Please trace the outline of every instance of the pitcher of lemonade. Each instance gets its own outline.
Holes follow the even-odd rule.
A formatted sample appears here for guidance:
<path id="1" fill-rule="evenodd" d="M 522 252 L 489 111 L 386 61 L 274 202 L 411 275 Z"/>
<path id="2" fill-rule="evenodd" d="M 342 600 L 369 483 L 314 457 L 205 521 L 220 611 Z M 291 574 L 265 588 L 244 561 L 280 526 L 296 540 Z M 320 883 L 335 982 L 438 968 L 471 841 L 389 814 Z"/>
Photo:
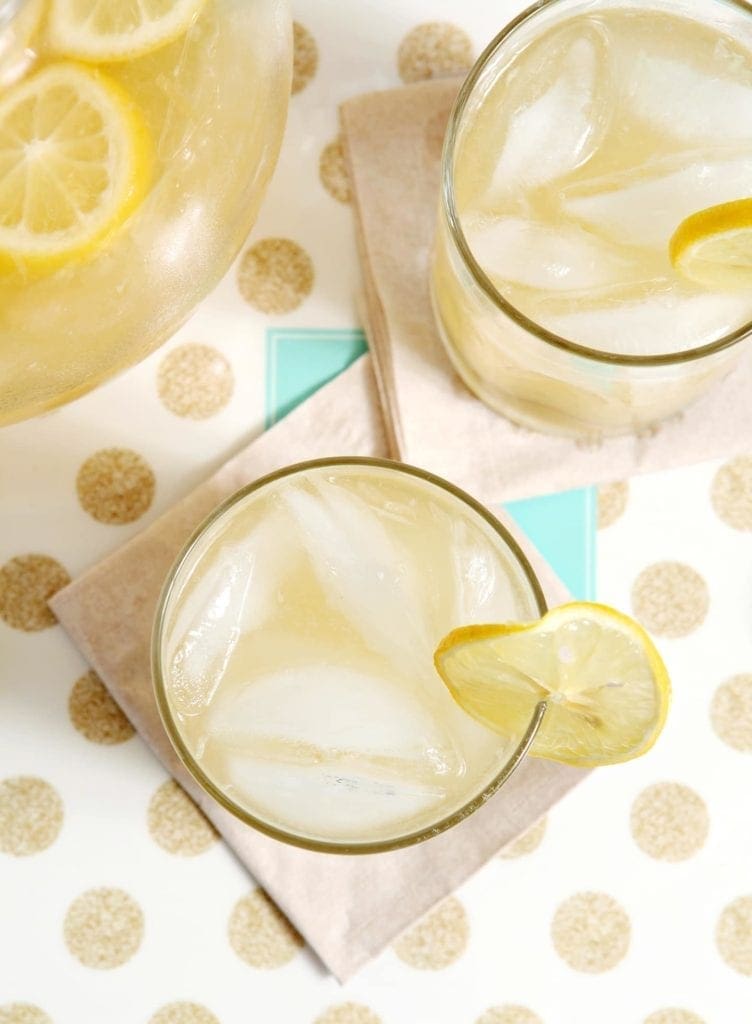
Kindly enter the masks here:
<path id="1" fill-rule="evenodd" d="M 76 397 L 150 352 L 173 332 L 226 271 L 250 230 L 279 152 L 290 89 L 292 46 L 287 0 L 0 0 L 0 424 L 22 419 Z"/>

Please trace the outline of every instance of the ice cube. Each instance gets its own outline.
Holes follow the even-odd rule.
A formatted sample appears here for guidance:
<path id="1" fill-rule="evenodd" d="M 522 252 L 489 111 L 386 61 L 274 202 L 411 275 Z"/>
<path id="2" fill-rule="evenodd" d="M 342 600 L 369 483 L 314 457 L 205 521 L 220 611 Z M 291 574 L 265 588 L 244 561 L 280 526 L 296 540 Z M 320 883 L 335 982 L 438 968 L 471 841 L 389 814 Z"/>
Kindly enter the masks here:
<path id="1" fill-rule="evenodd" d="M 233 753 L 224 758 L 224 770 L 227 780 L 226 790 L 250 810 L 277 827 L 291 828 L 304 835 L 321 840 L 362 841 L 372 838 L 384 839 L 401 831 L 401 822 L 409 823 L 416 829 L 422 825 L 421 818 L 444 800 L 444 791 L 440 788 L 409 780 L 383 779 L 364 766 L 273 763 Z"/>
<path id="2" fill-rule="evenodd" d="M 425 672 L 431 665 L 432 646 L 429 641 L 427 624 L 423 618 L 417 567 L 411 555 L 388 530 L 368 504 L 335 483 L 322 482 L 312 492 L 294 484 L 286 490 L 283 500 L 296 522 L 326 600 L 350 621 L 370 649 L 391 658 L 400 666 L 410 665 L 413 670 Z"/>
<path id="3" fill-rule="evenodd" d="M 335 665 L 315 665 L 278 671 L 248 684 L 214 706 L 208 729 L 215 749 L 221 749 L 227 785 L 236 788 L 250 805 L 299 828 L 348 835 L 396 823 L 433 806 L 442 800 L 449 785 L 464 769 L 464 762 L 447 734 L 429 710 L 406 685 Z"/>
<path id="4" fill-rule="evenodd" d="M 729 142 L 736 140 L 752 140 L 752 87 L 728 76 L 709 74 L 683 61 L 641 51 L 635 58 L 630 69 L 627 99 L 631 112 L 648 122 L 652 127 L 673 137 L 701 144 L 707 141 Z"/>
<path id="5" fill-rule="evenodd" d="M 532 100 L 518 99 L 513 86 L 503 106 L 518 101 L 504 132 L 504 142 L 495 167 L 490 191 L 494 196 L 522 186 L 529 187 L 543 185 L 569 173 L 590 157 L 601 138 L 608 112 L 607 103 L 608 77 L 605 41 L 598 31 L 588 31 L 573 39 L 568 38 L 561 50 L 550 53 L 547 58 L 548 68 L 554 71 L 545 91 Z M 521 67 L 517 71 L 517 81 L 528 82 L 535 88 L 541 77 Z"/>
<path id="6" fill-rule="evenodd" d="M 662 354 L 686 350 L 716 340 L 752 319 L 752 296 L 710 293 L 688 295 L 675 289 L 647 297 L 642 301 L 631 303 L 615 303 L 607 307 L 584 309 L 578 312 L 545 316 L 544 325 L 564 338 L 601 350 L 629 354 Z"/>
<path id="7" fill-rule="evenodd" d="M 709 159 L 696 160 L 685 167 L 660 173 L 660 165 L 652 170 L 644 168 L 604 183 L 600 189 L 595 182 L 587 186 L 587 194 L 582 194 L 582 186 L 563 196 L 563 211 L 591 228 L 609 233 L 616 242 L 667 249 L 669 241 L 675 230 L 686 217 L 704 208 L 752 195 L 752 153 L 733 159 L 720 161 Z"/>
<path id="8" fill-rule="evenodd" d="M 273 740 L 286 745 L 292 757 L 296 748 L 317 750 L 321 756 L 333 757 L 345 753 L 377 758 L 385 764 L 391 759 L 420 766 L 431 775 L 458 772 L 457 756 L 450 741 L 429 709 L 407 685 L 333 664 L 325 664 L 282 669 L 247 684 L 214 706 L 209 724 L 209 735 L 223 743 L 251 751 L 260 740 Z"/>
<path id="9" fill-rule="evenodd" d="M 597 288 L 620 283 L 640 277 L 640 267 L 619 253 L 616 247 L 578 227 L 561 224 L 555 227 L 520 218 L 507 217 L 494 219 L 469 219 L 463 226 L 470 249 L 485 272 L 500 286 L 506 283 L 557 292 Z"/>
<path id="10" fill-rule="evenodd" d="M 226 545 L 213 557 L 217 560 L 191 590 L 190 585 L 169 631 L 171 642 L 167 649 L 166 663 L 169 673 L 171 699 L 177 711 L 184 714 L 194 714 L 210 704 L 224 676 L 236 645 L 242 635 L 262 625 L 274 607 L 275 597 L 293 563 L 294 554 L 286 538 L 286 524 L 282 514 L 266 516 L 241 542 Z"/>

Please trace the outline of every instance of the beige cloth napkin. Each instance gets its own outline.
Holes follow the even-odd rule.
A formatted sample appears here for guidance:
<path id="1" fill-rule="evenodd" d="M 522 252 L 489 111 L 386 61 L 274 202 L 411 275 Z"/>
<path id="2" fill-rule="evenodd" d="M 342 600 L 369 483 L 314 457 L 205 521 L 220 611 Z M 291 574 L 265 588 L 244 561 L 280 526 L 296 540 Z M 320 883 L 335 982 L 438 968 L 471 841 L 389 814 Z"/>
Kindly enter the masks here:
<path id="1" fill-rule="evenodd" d="M 520 428 L 490 410 L 467 390 L 452 369 L 434 325 L 428 289 L 428 266 L 438 207 L 441 147 L 447 120 L 459 86 L 457 79 L 429 82 L 363 96 L 344 103 L 341 112 L 354 189 L 356 217 L 366 300 L 363 314 L 376 367 L 391 453 L 449 478 L 486 502 L 528 497 L 748 450 L 752 435 L 752 346 L 734 372 L 682 415 L 669 421 L 649 437 L 625 436 L 589 446 Z"/>
<path id="2" fill-rule="evenodd" d="M 541 816 L 584 776 L 580 771 L 529 758 L 506 785 L 478 811 L 455 828 L 423 844 L 389 854 L 349 856 L 310 853 L 273 840 L 244 825 L 204 794 L 181 766 L 160 723 L 150 681 L 150 632 L 158 595 L 170 565 L 193 530 L 212 508 L 242 485 L 284 465 L 310 458 L 342 454 L 385 456 L 386 446 L 370 361 L 367 355 L 231 460 L 213 476 L 126 545 L 55 596 L 51 604 L 60 621 L 162 762 L 198 803 L 257 881 L 264 887 L 335 976 L 344 980 Z M 567 598 L 562 586 L 510 521 L 505 520 L 531 557 L 551 605 Z"/>

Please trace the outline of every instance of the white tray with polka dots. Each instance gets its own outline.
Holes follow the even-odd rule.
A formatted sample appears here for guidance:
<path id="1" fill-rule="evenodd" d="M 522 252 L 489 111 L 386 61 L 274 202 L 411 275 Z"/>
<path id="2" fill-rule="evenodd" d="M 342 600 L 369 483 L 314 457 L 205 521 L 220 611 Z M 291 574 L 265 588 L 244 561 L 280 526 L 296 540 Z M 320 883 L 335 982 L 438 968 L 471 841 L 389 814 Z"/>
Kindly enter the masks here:
<path id="1" fill-rule="evenodd" d="M 666 732 L 655 750 L 638 762 L 595 773 L 549 816 L 344 987 L 327 977 L 291 929 L 156 763 L 46 611 L 45 598 L 150 522 L 264 426 L 268 330 L 282 328 L 354 328 L 357 265 L 338 140 L 337 104 L 355 93 L 460 68 L 522 6 L 509 0 L 366 0 L 343 11 L 341 0 L 296 0 L 296 88 L 280 164 L 257 227 L 232 271 L 172 342 L 138 367 L 69 407 L 0 432 L 0 1007 L 0 1024 L 250 1024 L 709 1024 L 736 1024 L 752 998 L 752 806 L 749 796 L 752 744 L 752 457 L 672 471 L 601 490 L 597 597 L 634 612 L 655 632 L 675 682 L 675 702 Z"/>

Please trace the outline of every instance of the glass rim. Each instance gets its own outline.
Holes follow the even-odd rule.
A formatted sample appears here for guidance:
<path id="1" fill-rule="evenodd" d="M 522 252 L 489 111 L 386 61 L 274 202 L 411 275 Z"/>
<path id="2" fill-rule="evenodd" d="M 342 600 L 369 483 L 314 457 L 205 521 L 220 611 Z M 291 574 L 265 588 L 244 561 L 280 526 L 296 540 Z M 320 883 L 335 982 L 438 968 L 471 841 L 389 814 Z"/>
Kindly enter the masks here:
<path id="1" fill-rule="evenodd" d="M 546 705 L 543 701 L 536 706 L 522 737 L 497 774 L 475 795 L 456 810 L 430 825 L 391 839 L 364 842 L 319 840 L 303 836 L 266 822 L 238 804 L 219 788 L 203 770 L 183 740 L 170 708 L 162 668 L 161 653 L 167 608 L 179 573 L 206 532 L 234 506 L 258 490 L 283 478 L 316 469 L 350 465 L 371 466 L 403 473 L 437 486 L 462 502 L 484 519 L 506 546 L 528 583 L 540 616 L 544 615 L 548 608 L 541 584 L 522 548 L 506 527 L 483 505 L 460 488 L 428 471 L 396 461 L 373 457 L 340 456 L 303 461 L 278 469 L 242 487 L 219 504 L 192 533 L 171 566 L 161 591 L 154 617 L 151 640 L 151 666 L 152 682 L 161 722 L 180 761 L 201 789 L 236 818 L 266 835 L 290 845 L 316 852 L 352 855 L 389 852 L 425 841 L 458 824 L 485 803 L 510 777 L 526 754 L 536 735 L 545 715 Z"/>
<path id="2" fill-rule="evenodd" d="M 504 44 L 517 30 L 540 14 L 569 0 L 537 0 L 506 25 L 492 40 L 478 58 L 463 82 L 451 112 L 442 154 L 441 177 L 441 204 L 448 223 L 450 237 L 456 247 L 465 266 L 478 286 L 497 309 L 539 340 L 555 348 L 596 362 L 633 367 L 648 367 L 671 366 L 699 360 L 730 348 L 749 337 L 752 332 L 752 320 L 720 338 L 697 347 L 677 352 L 649 355 L 634 355 L 604 351 L 569 340 L 549 330 L 527 316 L 503 296 L 477 262 L 466 239 L 455 203 L 453 169 L 458 138 L 466 109 L 481 75 Z M 752 4 L 746 0 L 712 0 L 714 2 L 752 16 Z"/>

